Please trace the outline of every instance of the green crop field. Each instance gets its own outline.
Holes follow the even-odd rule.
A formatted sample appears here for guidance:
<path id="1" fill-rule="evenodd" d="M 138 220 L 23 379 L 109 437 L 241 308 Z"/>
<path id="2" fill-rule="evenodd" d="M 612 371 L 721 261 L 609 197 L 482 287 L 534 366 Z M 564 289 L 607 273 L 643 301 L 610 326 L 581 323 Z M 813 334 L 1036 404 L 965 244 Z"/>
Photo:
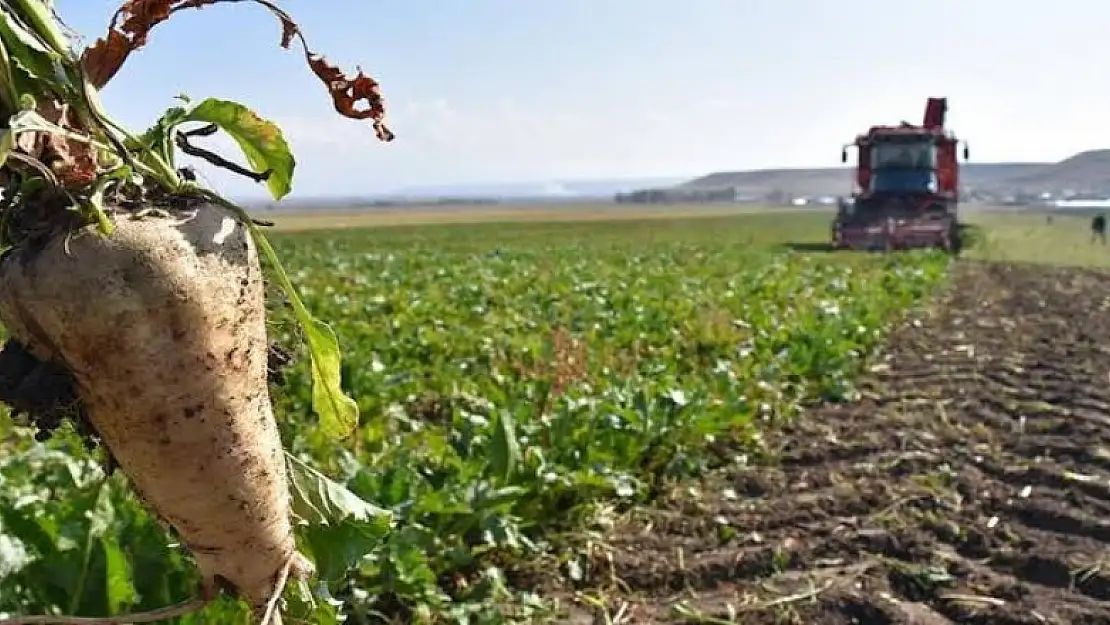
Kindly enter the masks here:
<path id="1" fill-rule="evenodd" d="M 1110 267 L 1110 247 L 1092 243 L 1089 225 L 1091 216 L 1069 215 L 1054 215 L 1049 223 L 1046 213 L 1034 213 L 1000 214 L 995 211 L 970 214 L 967 220 L 983 227 L 984 238 L 969 255 L 974 258 L 1004 262 L 1030 262 L 1064 266 Z"/>
<path id="2" fill-rule="evenodd" d="M 331 533 L 310 534 L 304 543 L 351 623 L 540 621 L 550 617 L 605 520 L 635 506 L 647 506 L 666 486 L 759 452 L 759 433 L 796 414 L 809 401 L 852 397 L 854 377 L 891 325 L 941 283 L 951 260 L 936 251 L 886 255 L 803 253 L 788 244 L 821 242 L 827 234 L 827 214 L 768 214 L 547 222 L 538 219 L 499 223 L 320 229 L 271 235 L 307 306 L 336 329 L 344 352 L 344 385 L 360 404 L 363 424 L 342 446 L 328 442 L 313 426 L 305 358 L 297 359 L 273 393 L 286 447 L 373 504 L 392 512 L 392 518 L 370 516 Z M 0 613 L 106 615 L 157 608 L 187 599 L 195 590 L 191 563 L 166 532 L 139 508 L 120 475 L 106 481 L 94 460 L 71 436 L 40 443 L 5 417 L 0 419 Z M 275 297 L 273 337 L 303 357 L 290 319 Z M 221 603 L 179 622 L 245 622 L 234 605 Z M 1030 224 L 1002 223 L 1003 237 L 1029 237 Z"/>

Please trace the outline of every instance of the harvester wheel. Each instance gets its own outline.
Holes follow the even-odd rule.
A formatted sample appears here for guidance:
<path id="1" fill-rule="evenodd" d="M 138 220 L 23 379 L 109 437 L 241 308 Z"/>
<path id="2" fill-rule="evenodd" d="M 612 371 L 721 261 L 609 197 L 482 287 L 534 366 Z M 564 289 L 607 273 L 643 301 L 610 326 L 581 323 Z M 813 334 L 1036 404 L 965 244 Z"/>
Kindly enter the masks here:
<path id="1" fill-rule="evenodd" d="M 957 258 L 960 254 L 962 249 L 962 238 L 958 224 L 953 224 L 946 237 L 946 251 L 953 256 Z"/>
<path id="2" fill-rule="evenodd" d="M 951 232 L 947 231 L 942 234 L 939 239 L 934 243 L 933 248 L 941 250 L 950 253 L 952 250 L 952 245 Z"/>

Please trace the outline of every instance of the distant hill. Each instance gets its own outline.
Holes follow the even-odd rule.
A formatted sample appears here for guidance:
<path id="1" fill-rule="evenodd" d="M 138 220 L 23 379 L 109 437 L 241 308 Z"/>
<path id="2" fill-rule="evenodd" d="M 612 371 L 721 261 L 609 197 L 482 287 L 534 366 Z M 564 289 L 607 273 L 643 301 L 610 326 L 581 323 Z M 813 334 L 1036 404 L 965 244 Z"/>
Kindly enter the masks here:
<path id="1" fill-rule="evenodd" d="M 1070 190 L 1079 193 L 1105 194 L 1110 191 L 1110 150 L 1105 149 L 1082 152 L 1057 163 L 1045 165 L 1007 178 L 1003 181 L 1007 187 L 1025 192 L 1036 193 L 1043 189 Z"/>
<path id="2" fill-rule="evenodd" d="M 770 169 L 714 173 L 677 185 L 676 189 L 689 190 L 702 190 L 735 187 L 740 195 L 761 197 L 778 190 L 797 196 L 837 195 L 847 193 L 852 183 L 850 167 L 835 167 L 831 168 L 788 169 Z M 1027 179 L 1035 186 L 1042 183 L 1049 183 L 1055 176 L 1036 178 L 1046 170 L 1064 165 L 1067 161 L 1058 164 L 1042 163 L 967 163 L 961 165 L 961 182 L 965 187 L 994 191 L 1001 191 L 1010 187 L 1012 180 Z M 1103 175 L 1110 183 L 1110 165 Z"/>

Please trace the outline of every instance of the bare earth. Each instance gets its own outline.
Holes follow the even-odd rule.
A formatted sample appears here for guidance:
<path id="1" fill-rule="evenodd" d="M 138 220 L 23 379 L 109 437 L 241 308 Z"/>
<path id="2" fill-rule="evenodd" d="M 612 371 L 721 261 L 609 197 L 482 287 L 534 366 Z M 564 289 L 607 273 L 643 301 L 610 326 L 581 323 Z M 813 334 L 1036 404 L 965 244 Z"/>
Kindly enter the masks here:
<path id="1" fill-rule="evenodd" d="M 376 228 L 429 225 L 500 223 L 548 223 L 659 220 L 668 221 L 772 213 L 782 214 L 786 220 L 795 216 L 818 215 L 826 222 L 832 219 L 833 209 L 797 209 L 740 204 L 691 204 L 623 205 L 610 204 L 528 205 L 516 205 L 448 207 L 416 206 L 370 210 L 282 212 L 258 212 L 254 217 L 273 222 L 275 231 L 292 232 L 354 228 Z"/>
<path id="2" fill-rule="evenodd" d="M 636 514 L 613 529 L 591 565 L 589 587 L 562 590 L 571 602 L 570 622 L 653 623 L 941 624 L 974 623 L 1003 625 L 1110 623 L 1110 289 L 1110 272 L 960 261 L 953 283 L 928 312 L 919 314 L 893 335 L 886 353 L 864 385 L 864 399 L 852 405 L 824 405 L 767 439 L 772 459 L 765 465 L 729 471 L 677 492 L 664 508 Z M 604 608 L 590 608 L 585 596 L 603 597 Z"/>

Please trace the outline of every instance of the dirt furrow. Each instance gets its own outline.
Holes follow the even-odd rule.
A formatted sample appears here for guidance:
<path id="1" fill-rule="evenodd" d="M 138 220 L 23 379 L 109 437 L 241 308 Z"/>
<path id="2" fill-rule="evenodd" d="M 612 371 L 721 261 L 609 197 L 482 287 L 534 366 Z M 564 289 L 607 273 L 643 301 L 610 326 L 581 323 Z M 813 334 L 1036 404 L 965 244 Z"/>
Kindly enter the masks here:
<path id="1" fill-rule="evenodd" d="M 820 406 L 768 438 L 769 464 L 728 470 L 675 493 L 662 509 L 640 513 L 613 530 L 585 583 L 606 586 L 627 623 L 733 622 L 742 623 L 920 623 L 1065 624 L 1110 623 L 1110 526 L 1110 317 L 1099 313 L 1110 298 L 1110 275 L 1095 271 L 960 262 L 951 288 L 939 297 L 929 313 L 899 329 L 861 387 L 863 399 L 853 404 Z"/>

